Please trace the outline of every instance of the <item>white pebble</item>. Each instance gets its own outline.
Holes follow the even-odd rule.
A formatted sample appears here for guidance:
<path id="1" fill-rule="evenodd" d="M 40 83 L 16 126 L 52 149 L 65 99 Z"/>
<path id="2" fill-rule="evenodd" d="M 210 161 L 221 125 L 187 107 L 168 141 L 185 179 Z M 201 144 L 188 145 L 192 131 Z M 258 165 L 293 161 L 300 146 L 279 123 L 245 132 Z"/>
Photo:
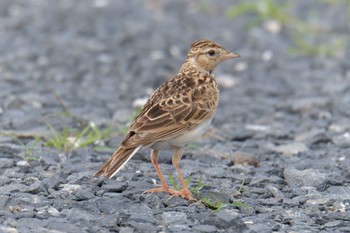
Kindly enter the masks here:
<path id="1" fill-rule="evenodd" d="M 270 50 L 265 50 L 262 54 L 261 59 L 265 62 L 270 61 L 273 57 L 274 55 L 272 51 Z"/>
<path id="2" fill-rule="evenodd" d="M 280 32 L 282 28 L 282 26 L 281 22 L 280 22 L 276 20 L 269 20 L 264 23 L 264 28 L 268 31 L 274 34 L 276 34 Z"/>
<path id="3" fill-rule="evenodd" d="M 16 164 L 16 166 L 21 167 L 26 167 L 30 166 L 29 162 L 25 160 L 20 160 L 22 161 L 18 161 Z"/>

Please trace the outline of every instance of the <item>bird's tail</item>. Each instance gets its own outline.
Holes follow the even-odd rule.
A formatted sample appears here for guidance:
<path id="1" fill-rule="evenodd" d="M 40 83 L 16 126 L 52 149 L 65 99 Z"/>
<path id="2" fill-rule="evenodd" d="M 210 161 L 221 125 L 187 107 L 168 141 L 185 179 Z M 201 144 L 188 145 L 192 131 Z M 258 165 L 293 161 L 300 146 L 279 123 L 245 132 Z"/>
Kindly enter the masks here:
<path id="1" fill-rule="evenodd" d="M 110 158 L 98 169 L 94 175 L 95 176 L 104 176 L 110 178 L 114 176 L 134 155 L 143 147 L 141 146 L 137 146 L 139 147 L 129 148 L 127 149 L 122 147 L 118 148 Z"/>

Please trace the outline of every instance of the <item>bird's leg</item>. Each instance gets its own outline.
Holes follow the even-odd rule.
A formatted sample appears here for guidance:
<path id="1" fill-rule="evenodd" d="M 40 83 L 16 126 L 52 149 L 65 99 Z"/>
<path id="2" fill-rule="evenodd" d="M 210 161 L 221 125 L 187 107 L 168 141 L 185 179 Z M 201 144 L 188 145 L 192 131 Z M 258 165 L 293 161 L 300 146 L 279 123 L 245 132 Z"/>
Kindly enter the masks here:
<path id="1" fill-rule="evenodd" d="M 170 193 L 170 190 L 167 184 L 159 167 L 158 162 L 157 163 L 159 151 L 157 150 L 152 150 L 151 153 L 151 161 L 156 170 L 157 173 L 160 179 L 162 186 L 162 188 L 155 188 L 148 190 L 147 190 L 143 193 L 155 192 L 159 192 L 164 190 L 165 192 Z"/>
<path id="2" fill-rule="evenodd" d="M 157 150 L 152 150 L 151 153 L 151 161 L 155 168 L 162 184 L 162 187 L 160 188 L 155 188 L 144 191 L 144 193 L 148 193 L 159 192 L 164 191 L 174 196 L 180 196 L 189 200 L 194 200 L 191 195 L 186 186 L 185 182 L 181 182 L 184 188 L 185 186 L 187 191 L 188 192 L 173 190 L 175 189 L 170 189 L 165 180 L 157 162 L 158 158 L 159 151 Z M 173 156 L 173 161 L 174 165 L 178 172 L 180 176 L 180 181 L 182 177 L 182 181 L 183 179 L 180 171 L 180 173 L 179 173 L 178 166 L 177 164 L 177 169 L 174 162 L 174 158 Z M 182 152 L 183 150 L 180 151 L 180 160 L 181 158 Z M 174 154 L 175 155 L 176 151 Z"/>
<path id="3" fill-rule="evenodd" d="M 179 168 L 179 161 L 180 161 L 183 154 L 184 148 L 178 148 L 176 149 L 175 150 L 172 158 L 172 162 L 177 172 L 181 183 L 183 188 L 181 192 L 180 190 L 180 195 L 184 198 L 185 198 L 191 201 L 194 200 L 194 199 L 186 184 L 186 182 L 184 178 L 183 177 L 182 173 Z"/>

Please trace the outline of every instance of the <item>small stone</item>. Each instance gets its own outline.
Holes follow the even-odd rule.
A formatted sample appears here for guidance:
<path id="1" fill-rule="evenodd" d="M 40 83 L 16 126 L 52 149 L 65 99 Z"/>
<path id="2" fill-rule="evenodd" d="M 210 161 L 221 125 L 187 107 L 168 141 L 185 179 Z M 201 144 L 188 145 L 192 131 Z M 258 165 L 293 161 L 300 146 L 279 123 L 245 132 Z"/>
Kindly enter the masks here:
<path id="1" fill-rule="evenodd" d="M 216 213 L 214 214 L 216 215 L 218 220 L 217 223 L 221 222 L 220 225 L 212 224 L 209 225 L 214 225 L 219 228 L 222 229 L 228 228 L 235 229 L 237 233 L 238 232 L 243 232 L 248 229 L 247 227 L 242 220 L 238 217 L 237 218 L 237 213 L 226 209 L 223 210 Z"/>
<path id="2" fill-rule="evenodd" d="M 348 132 L 345 133 L 340 135 L 338 135 L 332 138 L 332 142 L 336 145 L 342 146 L 345 147 L 349 147 L 350 145 L 350 133 Z"/>
<path id="3" fill-rule="evenodd" d="M 40 193 L 43 189 L 43 187 L 41 181 L 36 181 L 36 182 L 30 185 L 27 190 L 28 193 L 36 194 Z"/>
<path id="4" fill-rule="evenodd" d="M 244 166 L 241 164 L 236 164 L 238 165 L 234 165 L 231 167 L 229 168 L 231 169 L 233 174 L 244 175 L 241 177 L 243 178 L 238 180 L 241 180 L 244 178 L 248 178 L 247 177 L 248 174 L 252 174 L 254 173 L 253 168 L 248 166 Z M 237 176 L 234 177 L 237 178 Z"/>
<path id="5" fill-rule="evenodd" d="M 90 222 L 94 221 L 95 217 L 94 215 L 89 212 L 82 209 L 78 209 L 74 208 L 76 209 L 65 209 L 61 212 L 67 219 L 71 219 L 69 220 L 74 223 L 83 222 Z"/>
<path id="6" fill-rule="evenodd" d="M 18 233 L 18 230 L 17 229 L 12 227 L 0 226 L 0 232 L 13 233 Z"/>
<path id="7" fill-rule="evenodd" d="M 157 226 L 154 224 L 149 223 L 145 222 L 128 221 L 127 224 L 130 225 L 135 228 L 135 232 L 157 232 Z"/>
<path id="8" fill-rule="evenodd" d="M 252 154 L 244 152 L 243 152 L 238 151 L 233 154 L 233 161 L 234 165 L 242 164 L 243 165 L 248 165 L 252 166 L 257 167 L 259 166 L 259 162 L 256 157 Z"/>
<path id="9" fill-rule="evenodd" d="M 343 221 L 337 220 L 335 221 L 327 222 L 324 226 L 328 228 L 338 227 L 339 226 L 343 225 Z"/>
<path id="10" fill-rule="evenodd" d="M 287 183 L 290 187 L 300 187 L 305 186 L 314 187 L 318 188 L 323 189 L 327 180 L 327 174 L 321 172 L 317 170 L 311 169 L 302 170 L 302 171 L 292 168 L 289 167 L 284 169 L 284 177 Z"/>
<path id="11" fill-rule="evenodd" d="M 283 192 L 282 192 L 276 187 L 272 185 L 268 185 L 266 188 L 268 192 L 269 191 L 275 198 L 283 198 L 285 197 Z"/>
<path id="12" fill-rule="evenodd" d="M 173 211 L 168 211 L 170 212 L 164 212 L 162 215 L 163 222 L 167 225 L 178 223 L 182 223 L 187 221 L 187 217 L 186 213 Z"/>
<path id="13" fill-rule="evenodd" d="M 68 176 L 66 179 L 69 183 L 78 183 L 84 181 L 89 180 L 91 176 L 91 172 L 89 171 L 84 171 L 82 172 L 76 172 Z"/>
<path id="14" fill-rule="evenodd" d="M 274 175 L 268 176 L 261 174 L 256 174 L 252 179 L 250 183 L 251 186 L 258 187 L 264 187 L 269 184 L 278 184 L 282 182 L 282 179 L 279 177 Z"/>
<path id="15" fill-rule="evenodd" d="M 11 184 L 0 187 L 0 192 L 3 194 L 7 194 L 17 192 L 26 192 L 28 187 L 28 186 L 21 184 L 15 183 L 11 183 Z"/>
<path id="16" fill-rule="evenodd" d="M 270 61 L 273 57 L 274 55 L 272 51 L 270 50 L 266 50 L 262 53 L 261 57 L 264 62 L 266 62 Z"/>
<path id="17" fill-rule="evenodd" d="M 270 20 L 265 21 L 264 26 L 265 29 L 270 32 L 274 34 L 276 34 L 280 32 L 282 28 L 282 24 L 281 22 L 277 20 L 272 19 Z"/>
<path id="18" fill-rule="evenodd" d="M 307 112 L 311 110 L 313 108 L 319 107 L 320 108 L 326 108 L 330 103 L 330 101 L 328 97 L 303 97 L 305 98 L 293 99 L 289 104 L 292 112 Z"/>
<path id="19" fill-rule="evenodd" d="M 145 213 L 138 212 L 132 213 L 128 220 L 134 222 L 138 222 L 154 224 L 158 221 L 154 218 L 155 217 L 149 215 Z"/>
<path id="20" fill-rule="evenodd" d="M 81 186 L 80 185 L 70 184 L 63 184 L 59 186 L 63 188 L 60 190 L 71 194 L 76 193 L 77 190 L 81 189 Z"/>
<path id="21" fill-rule="evenodd" d="M 166 228 L 170 231 L 168 232 L 176 232 L 191 233 L 192 231 L 192 230 L 188 225 L 178 224 L 173 224 L 175 225 L 171 225 Z"/>
<path id="22" fill-rule="evenodd" d="M 271 129 L 271 127 L 270 126 L 262 125 L 250 124 L 246 124 L 245 127 L 246 129 L 254 131 L 270 131 Z"/>
<path id="23" fill-rule="evenodd" d="M 337 199 L 341 200 L 350 199 L 350 187 L 334 186 L 332 186 L 327 189 L 328 194 L 326 194 L 326 197 L 330 198 Z"/>
<path id="24" fill-rule="evenodd" d="M 282 204 L 283 200 L 284 199 L 278 198 L 269 198 L 265 199 L 261 199 L 260 203 L 263 205 L 270 206 L 280 206 Z"/>
<path id="25" fill-rule="evenodd" d="M 4 209 L 8 204 L 10 200 L 10 197 L 7 195 L 0 195 L 0 209 Z M 1 191 L 1 187 L 0 189 Z"/>
<path id="26" fill-rule="evenodd" d="M 300 141 L 304 142 L 307 141 L 320 134 L 323 134 L 324 132 L 324 130 L 320 129 L 313 129 L 306 131 L 307 132 L 300 133 L 295 136 L 295 140 L 300 142 Z"/>
<path id="27" fill-rule="evenodd" d="M 166 206 L 172 207 L 183 206 L 188 206 L 189 203 L 188 200 L 184 199 L 180 197 L 176 197 L 176 196 L 168 198 L 170 197 L 167 194 L 162 200 L 163 204 Z"/>
<path id="28" fill-rule="evenodd" d="M 89 190 L 85 189 L 78 189 L 75 194 L 76 200 L 81 201 L 85 200 L 89 200 L 95 197 L 94 193 Z"/>
<path id="29" fill-rule="evenodd" d="M 201 232 L 217 232 L 217 228 L 215 226 L 209 225 L 201 225 L 193 227 L 193 231 L 194 230 Z"/>
<path id="30" fill-rule="evenodd" d="M 335 201 L 332 206 L 331 209 L 333 211 L 341 212 L 345 212 L 346 207 L 342 201 Z"/>
<path id="31" fill-rule="evenodd" d="M 130 227 L 120 227 L 119 229 L 119 233 L 134 233 L 134 228 Z"/>
<path id="32" fill-rule="evenodd" d="M 50 176 L 52 177 L 45 178 L 42 182 L 45 188 L 48 189 L 50 188 L 56 190 L 59 188 L 62 183 L 64 183 L 64 180 L 60 178 L 57 176 Z"/>
<path id="33" fill-rule="evenodd" d="M 26 185 L 31 185 L 38 181 L 38 178 L 36 177 L 27 177 L 23 180 Z"/>
<path id="34" fill-rule="evenodd" d="M 104 184 L 101 188 L 105 190 L 107 192 L 121 192 L 125 190 L 128 186 L 129 185 L 125 182 L 116 182 L 113 180 L 111 181 L 106 184 Z"/>
<path id="35" fill-rule="evenodd" d="M 50 215 L 54 217 L 58 217 L 60 214 L 60 212 L 55 208 L 51 206 L 47 209 L 47 211 Z"/>
<path id="36" fill-rule="evenodd" d="M 222 178 L 228 177 L 227 176 L 227 171 L 221 168 L 215 167 L 210 167 L 202 171 L 203 174 L 211 177 Z"/>
<path id="37" fill-rule="evenodd" d="M 328 128 L 328 130 L 338 133 L 342 133 L 350 129 L 350 122 L 348 121 L 343 121 L 345 122 L 340 122 L 331 124 Z"/>
<path id="38" fill-rule="evenodd" d="M 0 158 L 0 168 L 7 168 L 12 167 L 13 161 L 14 160 L 4 158 Z"/>
<path id="39" fill-rule="evenodd" d="M 268 144 L 267 147 L 267 148 L 273 151 L 281 153 L 286 156 L 290 157 L 291 156 L 308 150 L 307 146 L 303 143 L 299 142 L 293 142 L 293 143 L 282 145 L 280 145 L 276 146 L 272 144 Z"/>
<path id="40" fill-rule="evenodd" d="M 158 209 L 162 207 L 164 207 L 164 206 L 161 199 L 156 195 L 146 195 L 144 198 L 146 204 L 148 204 L 148 205 Z"/>
<path id="41" fill-rule="evenodd" d="M 16 166 L 21 167 L 29 167 L 30 166 L 29 162 L 25 160 L 20 160 L 22 161 L 18 161 L 16 164 Z"/>

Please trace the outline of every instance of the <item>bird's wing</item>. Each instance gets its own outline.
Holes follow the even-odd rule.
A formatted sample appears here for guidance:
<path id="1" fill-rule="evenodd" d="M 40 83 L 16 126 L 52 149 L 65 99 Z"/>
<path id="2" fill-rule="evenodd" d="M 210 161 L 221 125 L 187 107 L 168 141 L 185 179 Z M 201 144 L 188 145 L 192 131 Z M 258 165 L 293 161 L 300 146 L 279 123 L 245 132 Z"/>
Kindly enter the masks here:
<path id="1" fill-rule="evenodd" d="M 195 80 L 181 76 L 177 76 L 158 88 L 153 95 L 149 99 L 132 124 L 127 135 L 121 144 L 125 148 L 131 148 L 141 145 L 145 146 L 154 142 L 167 140 L 178 137 L 182 134 L 195 128 L 204 121 L 212 117 L 217 107 L 218 99 L 218 94 L 217 85 L 213 77 L 209 76 L 201 81 Z"/>

